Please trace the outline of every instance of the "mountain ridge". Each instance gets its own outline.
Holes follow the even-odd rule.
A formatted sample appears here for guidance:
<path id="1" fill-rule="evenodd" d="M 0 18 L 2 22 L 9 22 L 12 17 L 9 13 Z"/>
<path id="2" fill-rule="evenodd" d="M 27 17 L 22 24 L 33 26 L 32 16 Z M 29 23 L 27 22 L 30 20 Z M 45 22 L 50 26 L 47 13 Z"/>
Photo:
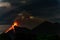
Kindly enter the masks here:
<path id="1" fill-rule="evenodd" d="M 33 30 L 30 30 L 26 28 L 20 28 L 20 27 L 17 27 L 17 28 L 15 27 L 15 32 L 12 31 L 10 33 L 9 32 L 7 34 L 10 35 L 10 38 L 15 40 L 25 40 L 26 39 L 27 40 L 31 39 L 31 40 L 37 40 L 37 39 L 45 39 L 45 37 L 46 37 L 46 39 L 50 40 L 51 39 L 51 40 L 56 40 L 57 39 L 58 40 L 59 39 L 59 37 L 57 33 L 58 30 L 57 29 L 59 27 L 60 24 L 59 23 L 50 23 L 51 22 L 45 21 L 45 22 L 37 26 L 37 27 L 34 28 Z M 48 35 L 51 35 L 51 37 L 49 36 Z M 11 35 L 13 35 L 12 37 Z M 39 38 L 37 38 L 39 36 Z M 47 35 L 48 37 L 46 37 Z M 40 38 L 41 36 L 42 38 Z M 44 36 L 44 35 L 46 35 Z M 13 33 L 12 32 L 13 32 Z M 39 35 L 40 35 L 40 36 Z M 43 36 L 43 37 L 42 37 Z M 23 38 L 23 39 L 22 39 Z"/>

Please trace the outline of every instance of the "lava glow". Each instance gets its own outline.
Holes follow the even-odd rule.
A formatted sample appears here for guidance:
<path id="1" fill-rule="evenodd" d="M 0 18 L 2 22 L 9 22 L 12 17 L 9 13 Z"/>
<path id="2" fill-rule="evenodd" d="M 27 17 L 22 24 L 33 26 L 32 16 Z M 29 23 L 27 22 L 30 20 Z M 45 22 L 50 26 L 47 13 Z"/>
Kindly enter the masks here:
<path id="1" fill-rule="evenodd" d="M 4 32 L 6 33 L 11 30 L 14 30 L 15 32 L 14 27 L 15 26 L 19 27 L 18 26 L 18 22 L 16 20 L 11 27 L 7 30 Z"/>

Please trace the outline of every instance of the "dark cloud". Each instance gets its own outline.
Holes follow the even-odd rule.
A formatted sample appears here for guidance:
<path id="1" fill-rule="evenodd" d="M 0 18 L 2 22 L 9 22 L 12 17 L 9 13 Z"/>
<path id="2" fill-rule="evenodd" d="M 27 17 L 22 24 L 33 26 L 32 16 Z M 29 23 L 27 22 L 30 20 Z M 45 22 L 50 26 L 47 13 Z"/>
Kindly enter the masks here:
<path id="1" fill-rule="evenodd" d="M 26 5 L 18 4 L 17 6 L 19 5 L 21 7 L 17 9 L 13 9 L 14 11 L 10 10 L 10 12 L 5 13 L 4 15 L 2 13 L 0 19 L 1 22 L 3 18 L 3 22 L 7 23 L 6 22 L 9 22 L 14 19 L 15 16 L 18 12 L 17 11 L 20 11 L 20 12 L 24 10 L 29 11 L 32 13 L 32 15 L 34 15 L 34 16 L 38 16 L 43 18 L 46 18 L 53 21 L 53 19 L 55 20 L 54 18 L 56 17 L 56 18 L 58 18 L 58 14 L 60 14 L 60 12 L 59 11 L 60 9 L 59 9 L 59 3 L 58 3 L 58 0 L 30 0 Z M 12 2 L 14 5 L 16 5 L 16 3 L 18 3 L 18 1 L 16 0 L 14 1 L 9 0 L 9 2 Z M 30 3 L 28 4 L 28 3 Z M 20 9 L 20 8 L 22 8 Z M 5 19 L 5 18 L 7 18 Z M 16 1 L 17 1 L 17 2 Z M 2 11 L 1 11 L 2 12 Z M 57 15 L 57 16 L 56 15 Z M 10 17 L 10 18 L 9 18 Z M 52 19 L 53 18 L 53 19 Z M 57 20 L 56 20 L 57 21 Z"/>

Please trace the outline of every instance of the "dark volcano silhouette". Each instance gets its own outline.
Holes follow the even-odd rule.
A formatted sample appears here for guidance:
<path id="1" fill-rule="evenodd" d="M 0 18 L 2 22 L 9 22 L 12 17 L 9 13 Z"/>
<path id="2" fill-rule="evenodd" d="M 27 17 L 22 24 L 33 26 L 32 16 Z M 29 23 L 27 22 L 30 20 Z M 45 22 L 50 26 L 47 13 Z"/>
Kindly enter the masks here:
<path id="1" fill-rule="evenodd" d="M 56 39 L 58 40 L 59 38 L 58 34 L 57 34 L 57 29 L 59 27 L 59 23 L 51 23 L 46 21 L 45 22 L 37 26 L 37 27 L 34 28 L 33 30 L 27 29 L 27 28 L 17 27 L 16 26 L 14 27 L 15 28 L 15 31 L 11 30 L 8 32 L 7 33 L 2 33 L 1 35 L 3 35 L 3 37 L 1 36 L 1 38 L 7 38 L 6 40 L 45 40 L 46 39 L 46 40 L 56 40 Z M 5 40 L 5 39 L 4 40 Z"/>

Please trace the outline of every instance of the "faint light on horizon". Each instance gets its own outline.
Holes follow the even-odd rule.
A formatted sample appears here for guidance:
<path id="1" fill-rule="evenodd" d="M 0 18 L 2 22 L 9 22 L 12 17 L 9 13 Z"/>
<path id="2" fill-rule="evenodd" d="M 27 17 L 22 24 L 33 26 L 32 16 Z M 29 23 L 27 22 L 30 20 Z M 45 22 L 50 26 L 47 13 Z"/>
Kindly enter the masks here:
<path id="1" fill-rule="evenodd" d="M 9 28 L 10 25 L 0 25 L 0 34 L 4 32 L 5 30 Z"/>

